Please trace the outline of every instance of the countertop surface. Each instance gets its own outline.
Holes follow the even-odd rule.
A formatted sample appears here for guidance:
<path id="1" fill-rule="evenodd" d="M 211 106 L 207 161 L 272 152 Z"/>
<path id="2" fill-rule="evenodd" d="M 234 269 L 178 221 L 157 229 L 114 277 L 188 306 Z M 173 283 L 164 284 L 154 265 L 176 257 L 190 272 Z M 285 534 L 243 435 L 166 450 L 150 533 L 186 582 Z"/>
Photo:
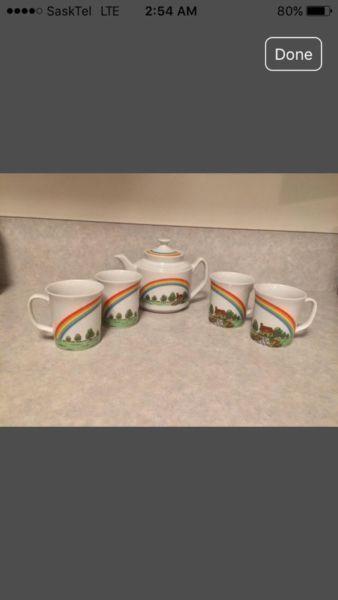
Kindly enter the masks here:
<path id="1" fill-rule="evenodd" d="M 208 302 L 206 297 L 194 302 L 187 310 L 169 315 L 143 312 L 137 325 L 127 329 L 105 329 L 101 343 L 85 352 L 68 352 L 57 348 L 52 339 L 42 337 L 29 320 L 26 305 L 28 298 L 37 289 L 17 288 L 13 286 L 3 290 L 0 296 L 0 320 L 2 343 L 1 359 L 0 422 L 2 426 L 138 426 L 321 426 L 338 425 L 338 321 L 337 316 L 338 298 L 334 292 L 309 292 L 318 302 L 317 318 L 306 334 L 297 336 L 289 347 L 272 349 L 253 342 L 249 335 L 249 320 L 242 328 L 226 330 L 210 324 L 207 317 Z M 48 317 L 43 312 L 44 322 L 48 323 Z"/>

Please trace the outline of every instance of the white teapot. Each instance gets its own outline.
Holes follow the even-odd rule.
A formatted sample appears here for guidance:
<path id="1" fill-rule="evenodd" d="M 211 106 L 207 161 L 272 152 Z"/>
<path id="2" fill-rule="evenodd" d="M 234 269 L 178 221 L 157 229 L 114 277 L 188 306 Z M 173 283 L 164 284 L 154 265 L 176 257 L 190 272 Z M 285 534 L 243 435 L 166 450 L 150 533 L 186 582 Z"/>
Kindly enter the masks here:
<path id="1" fill-rule="evenodd" d="M 187 307 L 190 301 L 204 286 L 207 282 L 208 276 L 208 267 L 204 258 L 199 258 L 192 264 L 183 260 L 184 253 L 169 246 L 170 239 L 158 239 L 160 245 L 153 249 L 144 250 L 145 257 L 133 264 L 123 255 L 116 255 L 115 258 L 119 259 L 126 269 L 138 271 L 142 276 L 140 294 L 140 304 L 142 308 L 150 311 L 166 313 L 179 311 Z M 201 282 L 191 290 L 192 274 L 200 264 L 204 265 L 204 274 Z"/>

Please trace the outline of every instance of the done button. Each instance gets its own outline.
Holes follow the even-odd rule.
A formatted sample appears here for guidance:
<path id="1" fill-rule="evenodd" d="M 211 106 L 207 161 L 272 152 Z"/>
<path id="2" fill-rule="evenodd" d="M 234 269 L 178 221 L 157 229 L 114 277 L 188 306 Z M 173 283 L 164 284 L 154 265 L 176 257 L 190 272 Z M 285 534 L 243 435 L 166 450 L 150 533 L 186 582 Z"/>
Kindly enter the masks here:
<path id="1" fill-rule="evenodd" d="M 321 69 L 322 65 L 322 42 L 320 38 L 316 37 L 269 37 L 265 42 L 265 67 L 270 71 L 317 71 Z"/>

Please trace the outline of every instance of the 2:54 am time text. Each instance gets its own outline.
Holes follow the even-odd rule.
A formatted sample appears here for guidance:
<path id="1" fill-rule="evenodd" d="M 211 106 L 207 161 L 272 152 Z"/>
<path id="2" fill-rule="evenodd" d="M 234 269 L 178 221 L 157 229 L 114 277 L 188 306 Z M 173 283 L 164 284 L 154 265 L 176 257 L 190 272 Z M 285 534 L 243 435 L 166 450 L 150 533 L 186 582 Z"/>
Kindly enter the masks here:
<path id="1" fill-rule="evenodd" d="M 161 17 L 168 16 L 184 16 L 188 17 L 197 16 L 198 12 L 198 8 L 197 5 L 183 5 L 174 7 L 170 5 L 149 5 L 145 7 L 145 16 L 157 16 Z"/>

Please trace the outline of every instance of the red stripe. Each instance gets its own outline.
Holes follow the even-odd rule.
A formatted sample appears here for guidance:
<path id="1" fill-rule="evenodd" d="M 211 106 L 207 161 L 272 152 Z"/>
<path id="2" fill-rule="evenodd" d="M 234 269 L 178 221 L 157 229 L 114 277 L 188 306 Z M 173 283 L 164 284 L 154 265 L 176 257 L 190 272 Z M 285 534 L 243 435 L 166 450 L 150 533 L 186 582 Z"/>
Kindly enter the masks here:
<path id="1" fill-rule="evenodd" d="M 264 304 L 268 305 L 271 308 L 282 315 L 290 321 L 294 328 L 295 329 L 296 328 L 296 324 L 294 320 L 291 315 L 290 315 L 285 311 L 279 307 L 273 304 L 264 298 L 256 294 L 256 298 Z"/>
<path id="2" fill-rule="evenodd" d="M 165 278 L 163 279 L 155 280 L 151 281 L 144 285 L 140 291 L 140 295 L 142 295 L 143 291 L 149 286 L 151 285 L 151 286 L 158 283 L 162 283 L 166 281 L 170 282 L 174 281 L 175 282 L 179 282 L 185 285 L 189 285 L 189 282 L 186 280 L 179 278 Z"/>
<path id="3" fill-rule="evenodd" d="M 135 288 L 138 286 L 138 282 L 137 284 L 133 284 L 129 287 L 113 295 L 107 299 L 104 303 L 104 307 L 112 300 L 123 294 L 128 292 L 129 291 L 133 288 Z"/>
<path id="4" fill-rule="evenodd" d="M 98 297 L 83 307 L 79 309 L 78 309 L 63 319 L 58 325 L 55 331 L 55 335 L 61 329 L 64 323 L 70 319 L 75 317 L 84 312 L 90 308 L 97 302 L 101 299 L 102 295 L 101 293 Z"/>
<path id="5" fill-rule="evenodd" d="M 246 314 L 246 308 L 240 298 L 230 292 L 230 291 L 223 288 L 217 284 L 212 280 L 211 282 L 214 286 L 215 287 L 221 291 L 225 292 L 227 294 L 231 297 L 237 302 L 239 303 L 242 308 L 244 315 Z"/>

